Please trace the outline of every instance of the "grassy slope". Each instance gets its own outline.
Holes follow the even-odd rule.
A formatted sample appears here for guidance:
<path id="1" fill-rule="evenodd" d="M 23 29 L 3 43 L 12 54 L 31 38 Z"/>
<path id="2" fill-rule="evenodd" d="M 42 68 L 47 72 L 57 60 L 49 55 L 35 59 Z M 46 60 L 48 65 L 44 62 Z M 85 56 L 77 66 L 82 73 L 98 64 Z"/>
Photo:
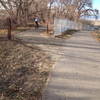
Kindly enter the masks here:
<path id="1" fill-rule="evenodd" d="M 0 41 L 0 100 L 36 100 L 41 94 L 42 89 L 45 84 L 49 74 L 50 69 L 52 65 L 52 61 L 50 57 L 44 53 L 41 49 L 35 46 L 31 46 L 21 43 L 13 41 Z"/>

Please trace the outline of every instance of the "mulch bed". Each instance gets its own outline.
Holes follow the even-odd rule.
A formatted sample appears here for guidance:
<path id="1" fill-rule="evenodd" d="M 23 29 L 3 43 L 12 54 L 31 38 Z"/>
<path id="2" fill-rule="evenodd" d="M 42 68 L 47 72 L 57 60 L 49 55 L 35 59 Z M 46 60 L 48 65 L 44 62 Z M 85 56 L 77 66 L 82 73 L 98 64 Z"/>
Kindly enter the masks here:
<path id="1" fill-rule="evenodd" d="M 48 78 L 49 74 L 51 68 L 53 63 L 52 59 L 39 48 L 37 46 L 33 46 L 27 45 L 23 43 L 21 43 L 17 41 L 11 41 L 5 40 L 7 41 L 1 40 L 0 43 L 0 100 L 38 100 L 40 97 L 43 89 Z"/>

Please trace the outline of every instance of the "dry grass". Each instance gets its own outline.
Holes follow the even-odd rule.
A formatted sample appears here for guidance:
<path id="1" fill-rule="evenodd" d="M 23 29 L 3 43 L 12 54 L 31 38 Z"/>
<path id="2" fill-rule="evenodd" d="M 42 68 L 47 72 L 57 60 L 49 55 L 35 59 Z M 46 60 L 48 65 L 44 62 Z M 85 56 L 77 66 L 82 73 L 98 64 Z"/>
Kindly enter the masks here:
<path id="1" fill-rule="evenodd" d="M 100 30 L 95 30 L 93 33 L 93 34 L 99 42 L 100 40 Z"/>
<path id="2" fill-rule="evenodd" d="M 13 31 L 17 32 L 21 32 L 29 30 L 31 27 L 27 27 L 29 26 L 25 27 L 18 27 L 14 30 Z"/>
<path id="3" fill-rule="evenodd" d="M 0 29 L 0 35 L 8 34 L 7 33 L 7 29 Z"/>
<path id="4" fill-rule="evenodd" d="M 17 28 L 12 30 L 12 34 L 16 34 L 17 33 L 26 31 L 30 29 L 32 27 L 27 27 L 29 26 L 25 27 L 17 27 Z M 7 35 L 8 31 L 7 29 L 0 29 L 0 35 L 2 36 L 3 34 L 3 36 Z"/>
<path id="5" fill-rule="evenodd" d="M 0 100 L 38 100 L 38 99 L 41 95 L 42 90 L 45 84 L 49 74 L 49 72 L 53 63 L 50 57 L 44 53 L 41 49 L 35 46 L 31 46 L 30 44 L 25 44 L 14 41 L 0 41 Z"/>

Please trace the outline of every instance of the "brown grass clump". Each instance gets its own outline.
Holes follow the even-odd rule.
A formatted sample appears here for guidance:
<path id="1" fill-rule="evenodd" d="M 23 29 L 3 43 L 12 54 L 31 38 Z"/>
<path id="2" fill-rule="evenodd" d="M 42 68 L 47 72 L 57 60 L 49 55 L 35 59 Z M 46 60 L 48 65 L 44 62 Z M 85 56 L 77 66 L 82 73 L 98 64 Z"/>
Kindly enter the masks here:
<path id="1" fill-rule="evenodd" d="M 45 84 L 47 79 L 48 79 L 49 72 L 52 65 L 52 61 L 50 57 L 44 53 L 41 49 L 35 46 L 31 46 L 21 43 L 14 41 L 0 41 L 0 100 L 38 100 L 38 98 L 40 98 L 42 90 Z"/>

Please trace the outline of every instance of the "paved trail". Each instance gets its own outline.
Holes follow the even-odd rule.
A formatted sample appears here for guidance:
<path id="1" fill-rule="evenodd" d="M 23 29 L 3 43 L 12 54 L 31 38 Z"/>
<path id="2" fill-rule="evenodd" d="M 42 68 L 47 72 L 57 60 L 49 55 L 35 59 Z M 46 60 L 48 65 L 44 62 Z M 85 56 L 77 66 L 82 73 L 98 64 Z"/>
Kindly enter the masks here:
<path id="1" fill-rule="evenodd" d="M 71 39 L 67 40 L 62 44 L 61 54 L 62 56 L 60 60 L 56 64 L 51 75 L 51 77 L 48 85 L 45 91 L 43 96 L 43 100 L 100 100 L 100 43 L 99 43 L 91 36 L 90 32 L 86 31 L 82 32 L 79 32 L 72 37 Z"/>
<path id="2" fill-rule="evenodd" d="M 53 69 L 49 83 L 43 95 L 43 100 L 100 100 L 100 43 L 99 43 L 91 36 L 90 32 L 87 31 L 79 32 L 76 34 L 71 38 L 67 40 L 57 39 L 51 38 L 47 38 L 40 36 L 41 31 L 34 32 L 34 30 L 29 30 L 31 31 L 24 32 L 17 35 L 17 37 L 28 43 L 35 44 L 43 48 L 45 50 L 43 51 L 50 52 L 56 59 L 58 55 L 60 58 L 58 62 L 56 64 L 54 69 Z M 43 30 L 42 28 L 41 30 Z"/>

